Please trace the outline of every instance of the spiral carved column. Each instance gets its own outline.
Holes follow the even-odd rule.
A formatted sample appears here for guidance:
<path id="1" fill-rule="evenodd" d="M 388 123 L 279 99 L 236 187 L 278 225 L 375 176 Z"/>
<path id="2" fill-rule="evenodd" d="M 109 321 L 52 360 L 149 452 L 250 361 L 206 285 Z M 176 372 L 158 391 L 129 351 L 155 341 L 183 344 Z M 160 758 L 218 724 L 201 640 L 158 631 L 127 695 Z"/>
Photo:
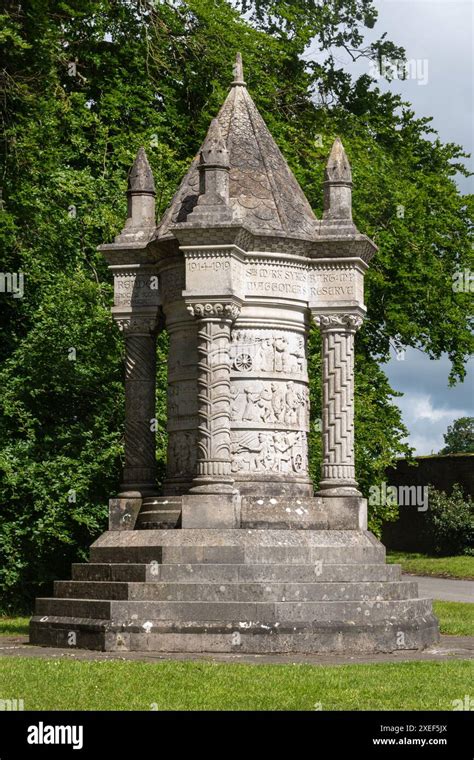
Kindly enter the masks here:
<path id="1" fill-rule="evenodd" d="M 229 353 L 232 323 L 236 318 L 240 310 L 235 303 L 193 303 L 188 306 L 188 311 L 198 319 L 198 428 L 197 451 L 197 475 L 193 481 L 191 493 L 231 493 L 233 489 L 233 479 L 231 473 L 231 407 L 230 384 L 230 362 Z"/>
<path id="2" fill-rule="evenodd" d="M 322 476 L 318 495 L 360 495 L 355 478 L 354 439 L 354 335 L 363 322 L 361 315 L 347 314 L 314 314 L 314 319 L 322 333 L 322 429 L 323 449 Z"/>
<path id="3" fill-rule="evenodd" d="M 153 494 L 155 490 L 156 467 L 154 422 L 155 416 L 156 357 L 156 320 L 148 318 L 131 317 L 117 320 L 125 339 L 125 461 L 120 496 L 144 496 Z"/>

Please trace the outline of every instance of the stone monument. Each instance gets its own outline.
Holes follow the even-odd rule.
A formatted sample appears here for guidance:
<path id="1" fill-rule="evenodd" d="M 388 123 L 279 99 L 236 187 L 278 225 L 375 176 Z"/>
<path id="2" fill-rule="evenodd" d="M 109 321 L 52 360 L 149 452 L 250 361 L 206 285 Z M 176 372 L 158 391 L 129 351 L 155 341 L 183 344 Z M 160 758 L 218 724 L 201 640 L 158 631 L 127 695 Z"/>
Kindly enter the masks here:
<path id="1" fill-rule="evenodd" d="M 388 651 L 421 648 L 436 641 L 439 635 L 430 600 L 418 598 L 416 583 L 400 580 L 400 567 L 385 564 L 385 549 L 367 529 L 366 501 L 358 490 L 354 465 L 354 336 L 364 320 L 363 277 L 377 246 L 355 228 L 351 212 L 352 172 L 340 139 L 334 142 L 325 172 L 323 217 L 318 221 L 245 87 L 241 58 L 238 54 L 231 89 L 169 207 L 156 228 L 154 180 L 144 150 L 140 150 L 128 178 L 128 220 L 114 243 L 100 246 L 113 274 L 115 289 L 113 316 L 125 339 L 125 455 L 123 479 L 118 496 L 111 500 L 109 529 L 91 546 L 89 563 L 73 565 L 72 581 L 56 581 L 54 598 L 38 599 L 29 640 L 38 644 L 109 650 L 149 650 L 165 652 L 256 652 Z M 322 335 L 322 478 L 316 494 L 308 473 L 309 404 L 306 337 L 313 321 Z M 155 435 L 156 335 L 165 328 L 169 336 L 167 473 L 160 490 L 155 481 Z"/>

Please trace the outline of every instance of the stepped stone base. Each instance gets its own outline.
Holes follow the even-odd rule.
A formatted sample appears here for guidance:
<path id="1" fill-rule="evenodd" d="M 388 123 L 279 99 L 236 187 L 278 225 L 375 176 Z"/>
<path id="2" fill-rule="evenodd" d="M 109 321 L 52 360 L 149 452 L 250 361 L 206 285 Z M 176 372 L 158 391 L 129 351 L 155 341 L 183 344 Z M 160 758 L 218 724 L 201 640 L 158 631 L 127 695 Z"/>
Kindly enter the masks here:
<path id="1" fill-rule="evenodd" d="M 361 530 L 228 529 L 148 530 L 107 531 L 91 546 L 89 563 L 73 565 L 71 581 L 57 581 L 53 598 L 38 599 L 30 628 L 31 644 L 112 651 L 285 653 L 352 652 L 382 652 L 423 648 L 438 641 L 438 627 L 429 600 L 417 598 L 417 584 L 401 580 L 400 566 L 385 565 L 385 549 L 369 532 Z"/>

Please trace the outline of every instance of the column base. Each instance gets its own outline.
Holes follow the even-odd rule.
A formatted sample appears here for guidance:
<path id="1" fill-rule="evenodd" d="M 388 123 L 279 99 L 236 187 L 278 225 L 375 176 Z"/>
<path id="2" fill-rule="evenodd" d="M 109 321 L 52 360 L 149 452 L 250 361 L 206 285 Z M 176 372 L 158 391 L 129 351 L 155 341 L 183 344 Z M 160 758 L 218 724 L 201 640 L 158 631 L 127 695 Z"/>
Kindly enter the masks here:
<path id="1" fill-rule="evenodd" d="M 182 499 L 178 496 L 171 497 L 159 496 L 151 496 L 143 499 L 141 508 L 138 517 L 136 521 L 135 528 L 140 530 L 159 529 L 172 529 L 180 527 L 181 519 Z"/>
<path id="2" fill-rule="evenodd" d="M 223 481 L 216 482 L 212 480 L 203 479 L 195 479 L 192 486 L 189 490 L 190 493 L 195 494 L 212 495 L 229 494 L 233 494 L 234 492 L 233 480 L 231 479 L 227 482 L 221 482 Z"/>
<path id="3" fill-rule="evenodd" d="M 362 493 L 358 490 L 356 481 L 344 481 L 340 482 L 333 480 L 327 480 L 329 481 L 322 480 L 319 485 L 319 488 L 315 495 L 325 497 L 338 497 L 349 496 L 362 497 Z"/>

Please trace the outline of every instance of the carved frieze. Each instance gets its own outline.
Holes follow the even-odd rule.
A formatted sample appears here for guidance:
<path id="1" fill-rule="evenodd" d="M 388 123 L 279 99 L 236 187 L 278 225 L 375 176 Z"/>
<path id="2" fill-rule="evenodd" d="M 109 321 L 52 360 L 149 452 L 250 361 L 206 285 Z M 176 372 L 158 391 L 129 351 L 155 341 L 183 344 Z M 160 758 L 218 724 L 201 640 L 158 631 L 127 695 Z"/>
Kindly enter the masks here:
<path id="1" fill-rule="evenodd" d="M 307 430 L 309 417 L 309 398 L 308 389 L 305 384 L 292 381 L 283 382 L 243 381 L 233 380 L 231 387 L 232 410 L 231 417 L 233 427 L 247 427 L 251 426 L 262 427 L 268 426 L 289 429 Z"/>
<path id="2" fill-rule="evenodd" d="M 231 447 L 232 461 L 231 470 L 233 474 L 270 474 L 305 475 L 307 470 L 307 450 L 306 437 L 304 433 L 291 431 L 262 432 L 252 431 L 242 432 L 233 430 L 231 438 Z"/>
<path id="3" fill-rule="evenodd" d="M 230 349 L 231 369 L 233 376 L 237 373 L 245 375 L 285 374 L 305 376 L 306 370 L 306 363 L 305 340 L 304 336 L 290 331 L 278 331 L 266 329 L 260 330 L 237 330 L 233 331 L 232 340 Z"/>

